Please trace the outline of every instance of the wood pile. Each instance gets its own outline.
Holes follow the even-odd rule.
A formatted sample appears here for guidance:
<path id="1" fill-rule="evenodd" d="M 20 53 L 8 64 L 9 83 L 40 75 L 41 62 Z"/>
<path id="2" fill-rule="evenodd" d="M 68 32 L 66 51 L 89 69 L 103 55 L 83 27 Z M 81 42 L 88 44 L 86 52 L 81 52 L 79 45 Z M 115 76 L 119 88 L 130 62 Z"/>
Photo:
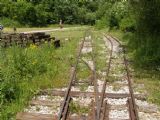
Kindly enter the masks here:
<path id="1" fill-rule="evenodd" d="M 20 33 L 3 33 L 3 34 L 0 39 L 0 45 L 3 47 L 7 47 L 15 45 L 19 45 L 20 46 L 25 47 L 30 44 L 34 44 L 39 45 L 45 42 L 48 42 L 55 41 L 55 40 L 54 36 L 53 38 L 48 34 L 47 34 L 44 32 L 39 32 L 35 33 L 26 33 L 28 34 Z"/>

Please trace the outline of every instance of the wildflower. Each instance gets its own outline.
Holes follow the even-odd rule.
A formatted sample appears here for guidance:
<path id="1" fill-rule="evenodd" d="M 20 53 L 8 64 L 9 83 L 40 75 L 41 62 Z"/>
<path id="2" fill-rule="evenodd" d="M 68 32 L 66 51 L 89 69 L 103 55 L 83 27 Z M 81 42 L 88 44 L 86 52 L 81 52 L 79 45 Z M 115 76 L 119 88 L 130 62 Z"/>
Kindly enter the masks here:
<path id="1" fill-rule="evenodd" d="M 33 44 L 32 45 L 31 43 L 30 48 L 33 49 L 37 48 L 37 46 Z"/>
<path id="2" fill-rule="evenodd" d="M 34 60 L 32 63 L 32 65 L 35 65 L 37 62 L 37 60 Z"/>

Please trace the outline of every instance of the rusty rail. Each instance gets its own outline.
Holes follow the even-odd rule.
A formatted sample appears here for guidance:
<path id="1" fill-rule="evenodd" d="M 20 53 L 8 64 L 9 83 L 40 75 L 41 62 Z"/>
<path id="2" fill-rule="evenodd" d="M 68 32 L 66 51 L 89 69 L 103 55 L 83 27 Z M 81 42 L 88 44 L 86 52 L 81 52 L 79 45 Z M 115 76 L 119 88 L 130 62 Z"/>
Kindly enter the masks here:
<path id="1" fill-rule="evenodd" d="M 73 83 L 76 76 L 77 70 L 78 65 L 81 57 L 81 53 L 84 46 L 84 42 L 86 41 L 86 34 L 84 38 L 82 41 L 81 46 L 80 44 L 80 49 L 79 49 L 76 63 L 72 72 L 71 75 L 70 81 L 66 92 L 65 95 L 64 99 L 59 115 L 58 120 L 62 120 L 60 119 L 65 120 L 67 117 L 68 110 L 69 104 L 69 100 L 68 100 L 70 97 L 71 89 L 74 83 Z M 95 100 L 98 101 L 97 92 L 99 91 L 97 91 L 98 89 L 96 83 L 97 83 L 96 80 L 96 74 L 94 58 L 93 54 L 91 54 L 91 57 L 94 63 L 93 62 L 94 66 L 94 69 L 92 69 L 94 70 L 90 69 L 92 72 L 94 87 L 95 88 L 94 91 Z"/>
<path id="2" fill-rule="evenodd" d="M 66 102 L 68 101 L 69 97 L 69 93 L 70 93 L 73 81 L 76 75 L 77 67 L 78 67 L 79 59 L 81 55 L 82 49 L 85 41 L 85 37 L 82 41 L 78 54 L 76 63 L 72 72 L 69 84 L 67 90 L 65 94 L 64 100 L 59 114 L 58 120 L 61 120 L 61 117 L 63 120 L 66 115 L 65 116 L 64 111 L 67 111 L 64 109 L 68 109 L 68 108 L 67 104 L 68 105 Z"/>
<path id="3" fill-rule="evenodd" d="M 128 63 L 125 55 L 126 53 L 124 46 L 123 48 L 122 46 L 123 52 L 123 57 L 126 70 L 127 75 L 128 87 L 129 85 L 130 98 L 128 99 L 129 107 L 130 119 L 133 120 L 139 120 L 137 108 L 135 100 L 135 98 L 133 90 L 130 76 L 130 72 L 128 67 Z M 118 45 L 120 45 L 123 46 L 122 45 L 118 39 L 112 36 L 110 37 L 112 38 L 120 44 Z"/>
<path id="4" fill-rule="evenodd" d="M 124 53 L 124 61 L 126 69 L 127 75 L 128 84 L 130 93 L 130 95 L 129 102 L 130 100 L 129 104 L 130 108 L 129 106 L 130 109 L 128 110 L 132 111 L 130 113 L 130 119 L 133 120 L 139 120 L 138 116 L 137 105 L 136 107 L 135 97 L 133 91 L 132 85 L 130 77 L 128 65 L 125 55 L 125 50 Z"/>
<path id="5" fill-rule="evenodd" d="M 107 82 L 107 78 L 109 74 L 111 65 L 111 62 L 113 50 L 113 44 L 111 40 L 105 36 L 110 43 L 111 45 L 110 56 L 108 64 L 107 72 L 106 76 L 106 80 L 104 82 L 102 91 L 100 96 L 100 100 L 97 108 L 97 120 L 100 120 L 101 110 L 103 105 L 105 93 Z"/>
<path id="6" fill-rule="evenodd" d="M 124 47 L 123 49 L 122 47 L 123 51 L 123 58 L 125 66 L 125 69 L 127 74 L 127 78 L 129 90 L 129 95 L 128 102 L 129 112 L 130 120 L 139 120 L 138 113 L 136 106 L 135 97 L 133 91 L 132 85 L 130 77 L 130 73 L 129 70 L 128 65 L 125 54 L 126 54 L 125 51 Z M 98 105 L 97 108 L 97 120 L 100 120 L 101 118 L 101 113 L 103 113 L 102 118 L 103 120 L 105 115 L 105 112 L 103 112 L 104 110 L 105 111 L 104 109 L 106 108 L 106 104 L 108 104 L 103 102 L 105 102 L 104 99 L 106 87 L 107 81 L 107 77 L 108 77 L 111 65 L 111 59 L 113 51 L 113 43 L 114 41 L 118 43 L 118 44 L 122 46 L 118 39 L 115 38 L 111 36 L 108 36 L 111 38 L 109 38 L 106 36 L 105 36 L 110 43 L 111 44 L 111 48 L 109 61 L 108 65 L 109 63 L 107 70 L 106 79 L 103 85 L 103 88 L 100 96 L 100 100 Z M 103 108 L 103 110 L 103 111 L 102 112 L 102 106 Z"/>
<path id="7" fill-rule="evenodd" d="M 94 81 L 93 79 L 94 85 L 95 99 L 95 103 L 97 107 L 99 103 L 99 97 L 98 93 L 99 93 L 98 89 L 97 80 L 96 67 L 96 63 L 94 58 L 95 58 L 94 54 L 95 56 L 94 52 L 94 48 L 93 50 L 93 54 L 91 54 L 94 66 L 94 71 L 93 69 L 92 73 L 94 77 Z M 97 119 L 97 114 L 95 111 L 95 113 L 94 116 L 95 114 L 94 118 Z M 90 42 L 92 42 L 92 46 L 95 46 L 93 42 L 93 40 Z"/>

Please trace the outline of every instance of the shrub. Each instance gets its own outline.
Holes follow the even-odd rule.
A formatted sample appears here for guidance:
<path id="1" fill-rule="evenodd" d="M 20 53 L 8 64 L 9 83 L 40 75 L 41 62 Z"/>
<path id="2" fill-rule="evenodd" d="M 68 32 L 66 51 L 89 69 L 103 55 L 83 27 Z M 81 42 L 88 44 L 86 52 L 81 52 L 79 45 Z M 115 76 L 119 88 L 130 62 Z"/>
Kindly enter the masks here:
<path id="1" fill-rule="evenodd" d="M 130 42 L 132 50 L 134 50 L 135 54 L 135 63 L 139 66 L 154 68 L 158 68 L 160 65 L 160 41 L 159 43 L 160 37 L 159 38 L 160 30 L 160 15 L 158 11 L 160 10 L 160 1 L 158 0 L 152 0 L 150 1 L 142 0 L 138 2 L 132 1 L 131 2 L 135 11 L 136 19 L 136 31 L 134 37 Z"/>
<path id="2" fill-rule="evenodd" d="M 105 18 L 100 19 L 102 20 L 97 20 L 95 26 L 97 29 L 102 29 L 107 27 L 107 22 Z"/>
<path id="3" fill-rule="evenodd" d="M 113 15 L 111 15 L 109 21 L 109 25 L 110 29 L 114 28 L 118 29 L 119 27 L 119 20 Z"/>
<path id="4" fill-rule="evenodd" d="M 47 63 L 44 59 L 42 52 L 38 51 L 41 48 L 37 49 L 35 45 L 32 45 L 28 48 L 21 48 L 17 46 L 2 50 L 3 48 L 1 48 L 0 54 L 1 53 L 2 53 L 0 57 L 0 105 L 4 105 L 3 104 L 12 102 L 14 100 L 19 98 L 19 95 L 22 88 L 20 88 L 19 84 L 29 80 L 31 81 L 32 79 L 33 78 L 38 75 L 41 75 L 47 72 Z M 3 68 L 3 70 L 1 69 Z M 2 68 L 1 67 L 2 65 Z"/>
<path id="5" fill-rule="evenodd" d="M 134 27 L 136 27 L 135 23 L 135 19 L 128 17 L 123 19 L 122 19 L 120 23 L 120 29 L 125 32 L 135 32 L 136 28 Z"/>
<path id="6" fill-rule="evenodd" d="M 112 7 L 111 10 L 109 17 L 109 26 L 111 29 L 114 28 L 119 28 L 121 20 L 127 16 L 128 16 L 128 5 L 127 1 L 123 1 L 119 2 L 115 2 Z"/>
<path id="7" fill-rule="evenodd" d="M 7 18 L 2 18 L 0 21 L 1 24 L 5 27 L 16 27 L 14 26 L 18 27 L 21 27 L 21 24 L 17 21 Z"/>

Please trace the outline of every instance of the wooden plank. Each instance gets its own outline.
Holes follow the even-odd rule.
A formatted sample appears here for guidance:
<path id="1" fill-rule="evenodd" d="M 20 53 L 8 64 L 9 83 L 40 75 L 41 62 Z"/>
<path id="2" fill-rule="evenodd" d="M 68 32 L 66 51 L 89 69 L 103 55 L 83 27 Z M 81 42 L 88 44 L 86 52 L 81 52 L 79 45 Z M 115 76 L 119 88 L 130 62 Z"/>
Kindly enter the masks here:
<path id="1" fill-rule="evenodd" d="M 45 91 L 40 91 L 39 95 L 46 95 L 47 94 L 55 96 L 62 96 L 63 97 L 66 91 L 54 90 L 43 90 Z M 83 97 L 81 96 L 86 97 L 94 97 L 95 95 L 95 93 L 93 92 L 89 92 L 75 91 L 71 91 L 70 94 L 72 97 L 79 97 L 79 96 Z M 111 98 L 115 99 L 126 98 L 130 96 L 130 94 L 124 94 L 110 93 L 105 93 L 105 97 Z M 137 99 L 144 100 L 146 99 L 145 95 L 139 94 L 135 94 L 135 96 Z M 98 93 L 99 96 L 101 93 Z"/>
<path id="2" fill-rule="evenodd" d="M 125 119 L 127 118 L 122 119 L 118 118 L 109 118 L 109 120 L 131 120 L 129 119 Z"/>
<path id="3" fill-rule="evenodd" d="M 31 113 L 21 112 L 23 113 L 18 113 L 16 117 L 16 120 L 56 120 L 59 118 L 57 116 L 49 114 L 43 114 L 35 113 Z M 71 120 L 87 120 L 87 116 L 70 116 L 71 117 L 67 119 Z M 130 119 L 125 119 L 124 117 L 124 119 L 110 118 L 108 119 L 111 120 L 128 120 Z"/>
<path id="4" fill-rule="evenodd" d="M 16 117 L 16 120 L 57 120 L 57 116 L 52 115 L 48 114 L 43 114 L 33 113 L 21 112 L 23 113 L 18 113 Z"/>
<path id="5" fill-rule="evenodd" d="M 58 116 L 49 114 L 44 114 L 34 113 L 20 112 L 22 113 L 18 113 L 16 117 L 16 120 L 57 120 L 58 118 Z M 70 116 L 71 117 L 67 119 L 71 120 L 87 120 L 87 116 Z"/>
<path id="6" fill-rule="evenodd" d="M 30 103 L 30 105 L 34 106 L 38 105 L 51 107 L 52 106 L 55 104 L 54 101 L 40 100 L 32 100 Z"/>

